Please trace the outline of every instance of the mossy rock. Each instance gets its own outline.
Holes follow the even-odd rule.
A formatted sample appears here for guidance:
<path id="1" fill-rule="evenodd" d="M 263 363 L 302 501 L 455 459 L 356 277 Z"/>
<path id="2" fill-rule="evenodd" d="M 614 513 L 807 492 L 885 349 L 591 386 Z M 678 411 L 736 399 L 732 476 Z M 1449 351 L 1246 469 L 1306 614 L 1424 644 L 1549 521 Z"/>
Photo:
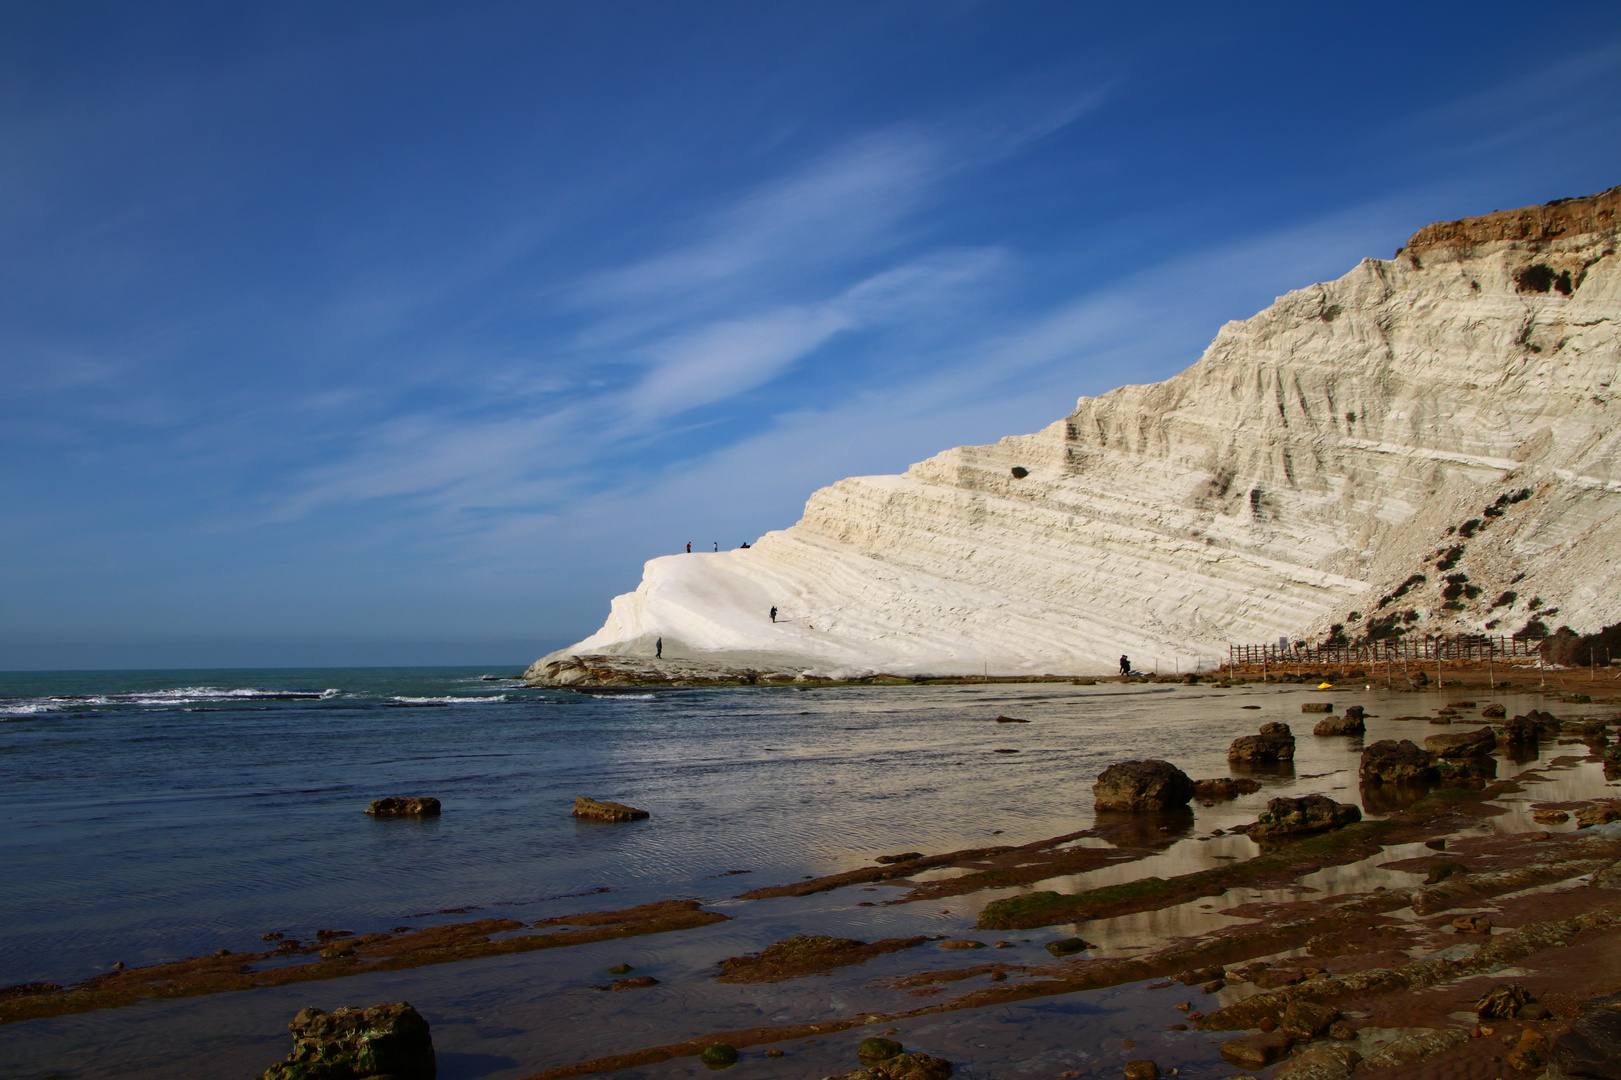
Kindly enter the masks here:
<path id="1" fill-rule="evenodd" d="M 705 1048 L 699 1055 L 700 1061 L 711 1069 L 724 1069 L 736 1064 L 739 1056 L 735 1047 L 724 1043 L 715 1043 Z"/>
<path id="2" fill-rule="evenodd" d="M 871 1062 L 887 1060 L 897 1056 L 903 1052 L 902 1044 L 893 1040 L 877 1037 L 869 1037 L 861 1042 L 857 1050 L 857 1056 L 864 1062 Z"/>

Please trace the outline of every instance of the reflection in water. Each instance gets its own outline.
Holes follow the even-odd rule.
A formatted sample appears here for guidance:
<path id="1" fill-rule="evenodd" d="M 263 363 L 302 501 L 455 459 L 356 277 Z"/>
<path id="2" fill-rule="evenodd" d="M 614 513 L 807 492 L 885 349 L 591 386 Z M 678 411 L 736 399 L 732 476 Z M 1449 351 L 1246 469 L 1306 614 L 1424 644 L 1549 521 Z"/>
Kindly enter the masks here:
<path id="1" fill-rule="evenodd" d="M 1292 779 L 1296 776 L 1293 760 L 1273 763 L 1250 763 L 1230 762 L 1229 767 L 1232 775 L 1238 777 Z"/>
<path id="2" fill-rule="evenodd" d="M 1363 783 L 1359 788 L 1363 808 L 1366 813 L 1374 815 L 1386 815 L 1396 813 L 1409 808 L 1429 793 L 1433 785 L 1423 784 L 1373 784 Z"/>
<path id="3" fill-rule="evenodd" d="M 1111 845 L 1130 848 L 1158 846 L 1191 835 L 1195 825 L 1195 815 L 1191 809 L 1184 807 L 1173 810 L 1152 812 L 1130 811 L 1096 811 L 1096 824 L 1103 832 L 1104 839 Z"/>

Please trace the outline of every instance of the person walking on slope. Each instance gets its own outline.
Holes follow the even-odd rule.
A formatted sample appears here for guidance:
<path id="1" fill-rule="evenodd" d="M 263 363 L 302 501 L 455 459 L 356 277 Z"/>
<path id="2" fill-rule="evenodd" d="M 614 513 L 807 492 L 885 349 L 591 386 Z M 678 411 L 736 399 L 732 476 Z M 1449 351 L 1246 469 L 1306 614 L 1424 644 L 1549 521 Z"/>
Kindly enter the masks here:
<path id="1" fill-rule="evenodd" d="M 662 649 L 663 645 L 661 636 L 656 641 L 656 658 L 662 659 Z"/>
<path id="2" fill-rule="evenodd" d="M 1128 656 L 1122 655 L 1119 660 L 1120 674 L 1122 677 L 1131 675 L 1131 665 Z"/>
<path id="3" fill-rule="evenodd" d="M 686 543 L 686 553 L 691 553 L 692 545 L 690 541 Z"/>
<path id="4" fill-rule="evenodd" d="M 769 613 L 771 622 L 774 624 L 777 619 L 778 609 L 774 606 L 772 606 Z"/>

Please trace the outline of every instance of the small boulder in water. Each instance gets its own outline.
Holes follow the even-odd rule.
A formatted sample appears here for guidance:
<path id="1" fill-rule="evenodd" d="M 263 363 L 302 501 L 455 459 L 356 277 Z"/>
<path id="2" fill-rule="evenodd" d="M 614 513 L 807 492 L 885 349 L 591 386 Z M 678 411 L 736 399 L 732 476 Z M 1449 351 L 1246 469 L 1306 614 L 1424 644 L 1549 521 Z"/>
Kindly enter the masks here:
<path id="1" fill-rule="evenodd" d="M 1293 760 L 1295 752 L 1295 739 L 1288 725 L 1274 722 L 1263 725 L 1257 735 L 1240 737 L 1232 742 L 1228 755 L 1229 762 L 1242 764 L 1273 763 Z"/>
<path id="2" fill-rule="evenodd" d="M 1356 805 L 1339 803 L 1323 795 L 1315 794 L 1297 798 L 1280 797 L 1272 799 L 1258 821 L 1246 831 L 1250 839 L 1261 840 L 1308 835 L 1342 827 L 1361 820 L 1361 811 Z"/>
<path id="3" fill-rule="evenodd" d="M 581 796 L 576 798 L 572 812 L 572 816 L 586 819 L 613 822 L 623 822 L 649 818 L 651 813 L 621 803 L 610 801 L 601 801 L 588 797 Z"/>
<path id="4" fill-rule="evenodd" d="M 365 812 L 377 816 L 440 816 L 441 806 L 439 799 L 428 797 L 390 797 L 372 801 Z"/>
<path id="5" fill-rule="evenodd" d="M 330 1013 L 310 1006 L 300 1011 L 288 1025 L 294 1039 L 293 1051 L 286 1061 L 275 1064 L 263 1074 L 263 1080 L 308 1080 L 315 1077 L 390 1077 L 396 1080 L 435 1080 L 436 1061 L 428 1022 L 408 1003 L 398 1002 L 365 1008 L 341 1007 Z"/>
<path id="6" fill-rule="evenodd" d="M 1187 805 L 1194 793 L 1192 780 L 1181 770 L 1165 761 L 1151 759 L 1116 763 L 1106 768 L 1094 783 L 1095 807 L 1100 810 L 1153 811 L 1179 808 Z"/>

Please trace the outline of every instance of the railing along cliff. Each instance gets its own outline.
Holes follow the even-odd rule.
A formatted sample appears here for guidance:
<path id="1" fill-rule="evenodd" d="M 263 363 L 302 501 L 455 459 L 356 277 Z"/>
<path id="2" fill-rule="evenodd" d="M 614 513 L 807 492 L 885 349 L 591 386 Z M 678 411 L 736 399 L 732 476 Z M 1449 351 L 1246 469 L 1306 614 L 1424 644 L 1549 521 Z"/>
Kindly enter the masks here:
<path id="1" fill-rule="evenodd" d="M 1516 658 L 1531 660 L 1540 658 L 1542 641 L 1535 639 L 1520 639 L 1499 635 L 1459 635 L 1417 639 L 1391 639 L 1356 645 L 1332 646 L 1276 643 L 1261 645 L 1231 644 L 1229 648 L 1228 669 L 1235 671 L 1246 669 L 1297 668 L 1303 671 L 1330 668 L 1366 667 L 1396 663 L 1419 664 L 1445 662 L 1486 663 L 1498 660 L 1512 661 Z"/>

